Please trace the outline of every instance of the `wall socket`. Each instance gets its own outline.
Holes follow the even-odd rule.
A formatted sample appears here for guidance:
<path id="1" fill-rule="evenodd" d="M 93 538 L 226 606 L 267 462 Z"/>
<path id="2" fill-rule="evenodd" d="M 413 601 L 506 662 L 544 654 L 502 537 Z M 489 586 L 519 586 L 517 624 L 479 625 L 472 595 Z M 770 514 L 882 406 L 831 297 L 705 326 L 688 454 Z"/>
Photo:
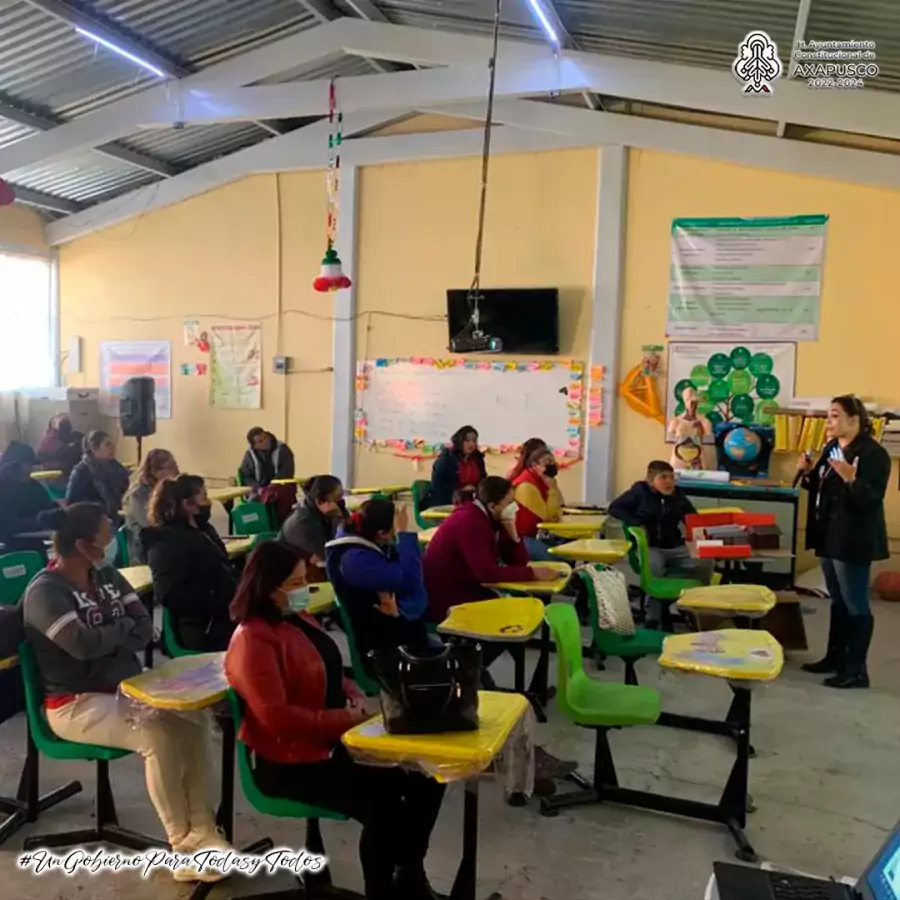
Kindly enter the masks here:
<path id="1" fill-rule="evenodd" d="M 286 356 L 277 356 L 273 358 L 273 370 L 275 374 L 285 375 L 290 373 L 293 366 L 293 358 Z"/>

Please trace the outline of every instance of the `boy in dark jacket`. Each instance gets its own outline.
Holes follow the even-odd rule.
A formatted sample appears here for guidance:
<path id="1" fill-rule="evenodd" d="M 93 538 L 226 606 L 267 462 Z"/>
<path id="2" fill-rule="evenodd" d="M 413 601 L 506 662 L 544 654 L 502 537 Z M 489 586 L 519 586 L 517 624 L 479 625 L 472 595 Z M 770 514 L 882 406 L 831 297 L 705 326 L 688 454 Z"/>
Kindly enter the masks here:
<path id="1" fill-rule="evenodd" d="M 683 530 L 684 521 L 687 515 L 694 514 L 696 510 L 684 491 L 676 485 L 673 467 L 666 461 L 651 461 L 648 466 L 646 480 L 637 482 L 627 491 L 614 500 L 609 509 L 610 515 L 629 526 L 642 526 L 646 531 L 650 553 L 651 572 L 654 576 L 661 577 L 672 573 L 672 569 L 691 572 L 702 581 L 709 584 L 713 567 L 706 561 L 692 559 L 686 546 Z"/>
<path id="2" fill-rule="evenodd" d="M 288 445 L 279 441 L 273 434 L 260 427 L 253 427 L 247 434 L 248 449 L 245 453 L 239 469 L 243 485 L 260 489 L 268 486 L 274 479 L 291 479 L 295 477 L 295 462 L 293 453 Z"/>

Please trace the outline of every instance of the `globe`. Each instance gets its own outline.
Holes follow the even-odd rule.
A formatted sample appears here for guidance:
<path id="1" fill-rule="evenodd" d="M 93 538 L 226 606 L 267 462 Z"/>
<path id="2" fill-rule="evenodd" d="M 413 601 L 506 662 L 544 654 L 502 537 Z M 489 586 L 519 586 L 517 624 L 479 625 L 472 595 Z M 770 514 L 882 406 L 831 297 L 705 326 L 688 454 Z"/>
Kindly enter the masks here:
<path id="1" fill-rule="evenodd" d="M 753 431 L 745 427 L 738 427 L 731 430 L 725 438 L 723 445 L 724 452 L 729 459 L 737 463 L 750 463 L 758 457 L 762 448 L 760 437 Z"/>

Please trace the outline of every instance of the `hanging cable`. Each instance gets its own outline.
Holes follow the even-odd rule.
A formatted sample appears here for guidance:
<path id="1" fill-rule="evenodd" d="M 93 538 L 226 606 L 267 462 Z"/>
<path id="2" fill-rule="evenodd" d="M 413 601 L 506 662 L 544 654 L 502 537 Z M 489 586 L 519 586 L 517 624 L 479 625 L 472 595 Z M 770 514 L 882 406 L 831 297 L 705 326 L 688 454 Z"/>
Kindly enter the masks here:
<path id="1" fill-rule="evenodd" d="M 481 273 L 488 180 L 491 144 L 497 62 L 499 45 L 500 20 L 502 0 L 496 0 L 493 30 L 493 38 L 492 55 L 489 63 L 490 75 L 482 161 L 480 202 L 473 279 L 469 293 L 470 305 L 474 303 L 473 316 L 477 317 L 477 302 L 480 295 Z M 474 324 L 478 328 L 477 318 Z"/>

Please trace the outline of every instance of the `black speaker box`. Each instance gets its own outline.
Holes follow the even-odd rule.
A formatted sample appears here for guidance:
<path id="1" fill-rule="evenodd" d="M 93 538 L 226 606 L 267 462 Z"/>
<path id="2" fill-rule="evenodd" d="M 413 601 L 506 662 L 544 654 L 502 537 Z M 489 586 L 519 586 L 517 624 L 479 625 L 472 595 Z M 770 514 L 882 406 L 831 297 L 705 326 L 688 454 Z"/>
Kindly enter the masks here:
<path id="1" fill-rule="evenodd" d="M 120 396 L 119 407 L 120 424 L 124 435 L 130 437 L 146 437 L 156 432 L 155 380 L 150 377 L 134 377 L 127 380 L 123 386 Z"/>

